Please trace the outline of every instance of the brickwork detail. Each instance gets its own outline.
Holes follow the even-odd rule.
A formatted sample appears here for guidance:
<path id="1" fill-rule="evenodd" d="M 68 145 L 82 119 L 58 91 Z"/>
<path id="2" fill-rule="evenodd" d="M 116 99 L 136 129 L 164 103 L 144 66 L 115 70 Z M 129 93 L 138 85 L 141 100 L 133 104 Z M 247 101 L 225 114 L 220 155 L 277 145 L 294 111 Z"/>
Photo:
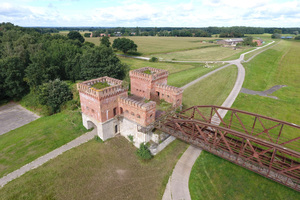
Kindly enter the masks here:
<path id="1" fill-rule="evenodd" d="M 182 105 L 182 96 L 183 90 L 179 88 L 172 86 L 167 85 L 168 71 L 149 67 L 139 69 L 130 71 L 131 91 L 132 94 L 143 97 L 153 100 L 158 100 L 163 99 L 170 103 L 172 103 L 174 107 L 178 107 Z M 145 73 L 146 71 L 152 73 L 150 74 Z"/>
<path id="2" fill-rule="evenodd" d="M 153 95 L 155 91 L 154 92 L 155 84 L 158 83 L 167 84 L 168 72 L 169 71 L 148 67 L 130 71 L 131 91 L 132 94 L 142 97 L 144 97 L 147 99 L 151 99 L 151 94 Z M 147 74 L 144 72 L 148 70 L 152 73 L 151 74 Z"/>
<path id="3" fill-rule="evenodd" d="M 182 99 L 183 89 L 178 88 L 176 87 L 163 84 L 158 84 L 158 82 L 155 86 L 155 95 L 156 95 L 160 98 L 158 99 L 163 99 L 168 102 L 171 103 L 172 103 L 173 106 L 178 107 L 182 105 Z"/>
<path id="4" fill-rule="evenodd" d="M 101 77 L 101 78 L 90 80 L 77 84 L 77 88 L 79 92 L 82 112 L 88 116 L 90 116 L 102 123 L 110 119 L 119 114 L 120 114 L 120 110 L 118 106 L 118 96 L 128 97 L 128 89 L 122 85 L 123 82 L 117 79 L 112 78 L 108 77 Z M 112 86 L 101 89 L 98 89 L 91 86 L 94 84 L 98 82 L 106 82 Z"/>
<path id="5" fill-rule="evenodd" d="M 156 103 L 152 101 L 145 103 L 138 101 L 134 101 L 136 100 L 126 97 L 119 97 L 119 107 L 123 110 L 123 114 L 125 118 L 132 120 L 145 127 L 155 121 L 155 119 Z"/>

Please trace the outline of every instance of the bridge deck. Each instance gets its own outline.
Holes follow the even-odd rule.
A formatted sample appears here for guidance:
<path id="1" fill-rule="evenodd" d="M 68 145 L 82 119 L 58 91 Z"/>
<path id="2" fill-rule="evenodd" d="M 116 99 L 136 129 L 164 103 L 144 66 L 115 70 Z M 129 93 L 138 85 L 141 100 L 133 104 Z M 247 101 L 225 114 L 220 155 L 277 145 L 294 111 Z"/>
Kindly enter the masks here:
<path id="1" fill-rule="evenodd" d="M 165 117 L 162 121 L 155 123 L 155 128 L 159 129 L 178 138 L 230 161 L 253 171 L 294 189 L 300 192 L 300 153 L 297 148 L 299 148 L 300 131 L 300 127 L 294 124 L 255 114 L 243 111 L 221 107 L 213 106 L 196 106 L 185 110 L 180 113 L 174 113 Z M 231 111 L 226 115 L 231 116 L 226 122 L 220 117 L 219 112 L 221 109 Z M 294 131 L 293 138 L 282 137 L 284 134 L 283 127 L 289 131 Z M 252 126 L 246 125 L 247 119 L 238 115 L 242 114 L 253 118 Z M 210 114 L 200 111 L 201 108 L 210 109 Z M 258 121 L 260 125 L 260 129 L 256 127 Z M 233 123 L 235 117 L 237 123 Z M 222 124 L 217 125 L 218 122 Z"/>

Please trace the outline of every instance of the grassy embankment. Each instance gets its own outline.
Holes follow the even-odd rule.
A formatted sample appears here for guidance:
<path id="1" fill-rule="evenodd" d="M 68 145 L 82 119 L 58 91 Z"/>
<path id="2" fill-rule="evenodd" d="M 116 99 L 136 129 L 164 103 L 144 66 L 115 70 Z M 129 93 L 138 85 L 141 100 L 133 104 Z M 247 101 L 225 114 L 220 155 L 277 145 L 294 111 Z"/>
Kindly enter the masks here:
<path id="1" fill-rule="evenodd" d="M 99 144 L 95 141 L 91 141 L 67 152 L 60 156 L 48 162 L 44 165 L 7 184 L 4 188 L 0 189 L 0 199 L 32 198 L 37 199 L 49 198 L 50 199 L 91 199 L 98 198 L 100 194 L 102 199 L 160 199 L 172 170 L 178 159 L 187 147 L 187 144 L 176 140 L 152 160 L 146 163 L 138 161 L 134 153 L 136 149 L 131 145 L 123 137 L 118 137 Z M 185 105 L 190 106 L 194 104 L 201 104 L 210 103 L 210 100 L 203 100 L 209 97 L 218 104 L 224 101 L 233 86 L 236 75 L 236 70 L 234 66 L 223 70 L 187 89 L 183 96 L 191 96 L 184 99 Z M 197 98 L 196 93 L 205 93 L 206 98 Z M 222 97 L 214 98 L 213 94 L 221 94 L 226 91 Z M 233 80 L 228 82 L 226 76 Z M 208 87 L 214 88 L 209 91 Z M 190 100 L 197 99 L 197 102 Z"/>
<path id="2" fill-rule="evenodd" d="M 249 89 L 261 91 L 268 89 L 275 85 L 286 85 L 288 86 L 273 93 L 272 95 L 277 96 L 278 100 L 265 97 L 261 97 L 256 95 L 240 94 L 239 95 L 232 107 L 235 108 L 252 112 L 295 123 L 300 125 L 300 95 L 300 72 L 299 67 L 300 59 L 298 55 L 300 48 L 299 44 L 291 41 L 282 41 L 281 43 L 257 56 L 250 62 L 244 64 L 246 71 L 245 81 L 243 87 Z M 190 191 L 192 199 L 272 199 L 300 199 L 300 193 L 268 179 L 213 155 L 209 153 L 203 152 L 197 160 L 192 170 L 189 183 L 190 187 Z M 294 132 L 289 136 L 293 138 L 300 135 Z"/>

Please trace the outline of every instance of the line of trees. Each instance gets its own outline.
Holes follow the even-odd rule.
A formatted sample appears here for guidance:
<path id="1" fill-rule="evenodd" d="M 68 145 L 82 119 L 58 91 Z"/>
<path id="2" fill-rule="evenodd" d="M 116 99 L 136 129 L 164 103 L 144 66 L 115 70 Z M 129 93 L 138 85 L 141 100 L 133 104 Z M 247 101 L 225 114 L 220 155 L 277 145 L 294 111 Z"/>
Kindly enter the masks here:
<path id="1" fill-rule="evenodd" d="M 31 91 L 38 91 L 43 84 L 48 83 L 57 79 L 62 80 L 70 80 L 74 82 L 77 80 L 85 80 L 104 76 L 108 76 L 121 79 L 125 77 L 128 70 L 128 66 L 122 63 L 115 54 L 112 48 L 105 45 L 96 46 L 88 42 L 83 43 L 85 39 L 77 32 L 71 32 L 66 36 L 56 34 L 52 35 L 48 33 L 43 35 L 34 28 L 24 28 L 16 26 L 10 23 L 2 23 L 0 26 L 0 101 L 14 99 L 19 99 Z"/>
<path id="2" fill-rule="evenodd" d="M 114 36 L 120 34 L 124 36 L 167 36 L 196 37 L 210 37 L 211 35 L 225 33 L 232 34 L 230 33 L 251 34 L 259 34 L 268 33 L 273 34 L 276 29 L 281 31 L 283 35 L 284 34 L 293 34 L 297 35 L 300 31 L 300 28 L 272 28 L 254 27 L 236 26 L 231 27 L 207 27 L 197 28 L 175 27 L 65 27 L 49 28 L 45 28 L 45 31 L 53 32 L 54 30 L 58 31 L 67 30 L 71 31 L 73 30 L 80 31 L 87 30 L 93 33 L 93 37 L 98 37 L 103 34 Z M 85 37 L 89 37 L 90 35 L 86 33 Z M 35 28 L 41 30 L 44 28 Z"/>

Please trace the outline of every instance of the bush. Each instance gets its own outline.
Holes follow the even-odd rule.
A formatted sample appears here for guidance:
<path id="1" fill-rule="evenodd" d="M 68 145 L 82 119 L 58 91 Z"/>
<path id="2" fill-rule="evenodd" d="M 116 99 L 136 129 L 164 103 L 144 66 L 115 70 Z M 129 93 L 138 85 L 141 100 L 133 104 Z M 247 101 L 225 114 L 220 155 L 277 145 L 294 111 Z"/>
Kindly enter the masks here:
<path id="1" fill-rule="evenodd" d="M 158 58 L 157 57 L 153 57 L 148 61 L 151 62 L 157 62 L 158 60 Z"/>
<path id="2" fill-rule="evenodd" d="M 133 143 L 133 135 L 128 135 L 128 139 Z"/>
<path id="3" fill-rule="evenodd" d="M 297 40 L 300 40 L 300 36 L 297 36 L 293 39 Z"/>
<path id="4" fill-rule="evenodd" d="M 52 113 L 55 113 L 60 111 L 60 106 L 65 102 L 72 99 L 73 96 L 71 91 L 67 84 L 65 82 L 61 81 L 57 78 L 56 80 L 45 83 L 38 88 L 38 98 L 41 105 L 46 105 L 50 108 Z"/>
<path id="5" fill-rule="evenodd" d="M 148 150 L 148 146 L 143 143 L 139 145 L 141 146 L 139 147 L 141 148 L 137 149 L 136 153 L 138 157 L 139 157 L 143 160 L 150 160 L 152 157 L 152 155 L 149 149 Z"/>
<path id="6" fill-rule="evenodd" d="M 100 143 L 104 142 L 103 141 L 97 134 L 95 137 L 94 135 L 94 140 Z"/>

